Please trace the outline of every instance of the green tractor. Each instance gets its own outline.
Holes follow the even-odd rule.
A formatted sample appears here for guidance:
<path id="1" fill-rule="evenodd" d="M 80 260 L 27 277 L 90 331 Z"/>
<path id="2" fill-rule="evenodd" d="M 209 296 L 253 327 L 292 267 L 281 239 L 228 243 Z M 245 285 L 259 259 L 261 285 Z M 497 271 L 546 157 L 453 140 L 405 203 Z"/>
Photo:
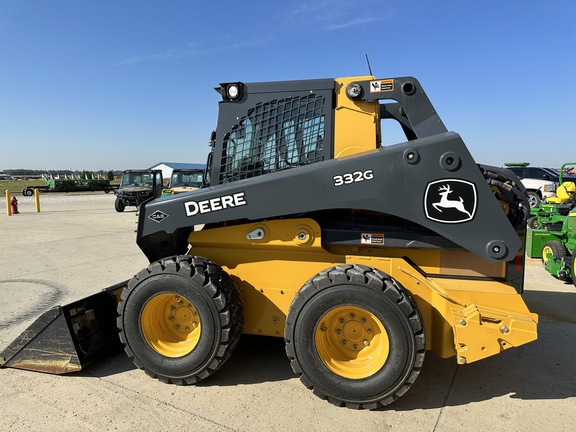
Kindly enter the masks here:
<path id="1" fill-rule="evenodd" d="M 564 218 L 562 224 L 549 224 L 547 229 L 534 229 L 529 226 L 527 230 L 526 243 L 526 251 L 529 257 L 534 258 L 539 256 L 542 260 L 545 269 L 555 277 L 561 280 L 572 281 L 576 287 L 576 272 L 574 266 L 575 261 L 576 237 L 576 209 L 572 209 Z"/>

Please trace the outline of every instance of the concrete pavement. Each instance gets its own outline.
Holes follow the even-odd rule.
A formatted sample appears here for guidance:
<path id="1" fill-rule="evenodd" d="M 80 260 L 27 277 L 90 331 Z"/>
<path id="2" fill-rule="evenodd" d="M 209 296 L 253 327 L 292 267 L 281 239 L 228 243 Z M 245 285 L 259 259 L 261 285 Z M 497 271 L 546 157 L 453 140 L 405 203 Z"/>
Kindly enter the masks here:
<path id="1" fill-rule="evenodd" d="M 457 366 L 454 359 L 443 360 L 428 352 L 421 375 L 409 392 L 394 404 L 381 411 L 356 411 L 335 407 L 315 397 L 294 375 L 286 358 L 283 341 L 275 338 L 243 337 L 231 360 L 213 376 L 196 386 L 181 387 L 160 383 L 136 369 L 122 352 L 79 373 L 63 376 L 55 376 L 12 369 L 0 369 L 0 429 L 11 431 L 127 431 L 138 430 L 259 431 L 387 431 L 539 430 L 546 431 L 572 431 L 576 423 L 576 288 L 554 279 L 542 269 L 538 260 L 528 260 L 525 298 L 532 311 L 541 314 L 538 341 L 471 365 Z M 5 216 L 5 203 L 0 206 L 0 350 L 10 343 L 42 312 L 55 305 L 67 303 L 129 278 L 148 264 L 135 242 L 135 210 L 129 207 L 123 214 L 114 211 L 114 195 L 96 194 L 42 195 L 40 213 L 35 213 L 33 198 L 18 197 L 21 215 Z"/>

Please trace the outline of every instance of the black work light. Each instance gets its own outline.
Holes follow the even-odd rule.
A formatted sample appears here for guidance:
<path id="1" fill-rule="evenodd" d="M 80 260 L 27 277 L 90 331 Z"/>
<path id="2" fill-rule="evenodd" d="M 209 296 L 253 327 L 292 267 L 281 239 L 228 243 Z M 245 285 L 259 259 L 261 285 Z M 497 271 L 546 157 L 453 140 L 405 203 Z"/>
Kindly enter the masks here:
<path id="1" fill-rule="evenodd" d="M 243 92 L 243 84 L 240 82 L 236 82 L 232 83 L 222 83 L 219 89 L 217 89 L 222 96 L 223 100 L 231 101 L 235 101 L 241 99 Z"/>

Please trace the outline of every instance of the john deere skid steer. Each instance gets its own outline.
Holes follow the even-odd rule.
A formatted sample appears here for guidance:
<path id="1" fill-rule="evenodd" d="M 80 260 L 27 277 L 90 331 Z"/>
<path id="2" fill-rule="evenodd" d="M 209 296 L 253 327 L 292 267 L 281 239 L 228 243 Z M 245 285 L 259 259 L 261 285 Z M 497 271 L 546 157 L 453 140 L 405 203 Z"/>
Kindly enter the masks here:
<path id="1" fill-rule="evenodd" d="M 201 189 L 145 202 L 139 208 L 137 242 L 151 264 L 126 283 L 111 287 L 87 299 L 50 311 L 1 354 L 4 365 L 60 373 L 80 369 L 119 340 L 136 365 L 149 375 L 167 383 L 193 384 L 215 373 L 231 355 L 242 334 L 283 337 L 292 368 L 306 386 L 335 405 L 372 409 L 391 403 L 407 391 L 419 375 L 427 349 L 444 358 L 454 357 L 459 364 L 471 363 L 537 339 L 537 318 L 523 303 L 524 239 L 529 207 L 526 192 L 516 176 L 505 169 L 477 165 L 459 135 L 447 130 L 416 79 L 409 77 L 387 79 L 364 77 L 259 83 L 225 82 L 216 89 L 221 95 L 217 128 L 211 137 L 211 147 Z M 399 122 L 407 141 L 386 147 L 381 145 L 381 124 L 385 119 Z M 47 354 L 40 360 L 35 344 Z M 68 337 L 70 350 L 61 349 Z"/>

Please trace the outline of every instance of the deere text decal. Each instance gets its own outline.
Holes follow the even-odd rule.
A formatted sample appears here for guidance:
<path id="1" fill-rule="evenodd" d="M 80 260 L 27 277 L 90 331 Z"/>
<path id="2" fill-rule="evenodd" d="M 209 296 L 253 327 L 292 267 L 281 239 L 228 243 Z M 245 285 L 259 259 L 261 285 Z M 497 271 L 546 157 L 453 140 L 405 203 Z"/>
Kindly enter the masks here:
<path id="1" fill-rule="evenodd" d="M 193 216 L 199 213 L 200 214 L 223 210 L 234 207 L 242 206 L 247 204 L 244 191 L 230 195 L 227 195 L 196 202 L 197 201 L 191 201 L 184 203 L 187 216 Z"/>

